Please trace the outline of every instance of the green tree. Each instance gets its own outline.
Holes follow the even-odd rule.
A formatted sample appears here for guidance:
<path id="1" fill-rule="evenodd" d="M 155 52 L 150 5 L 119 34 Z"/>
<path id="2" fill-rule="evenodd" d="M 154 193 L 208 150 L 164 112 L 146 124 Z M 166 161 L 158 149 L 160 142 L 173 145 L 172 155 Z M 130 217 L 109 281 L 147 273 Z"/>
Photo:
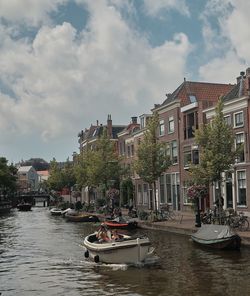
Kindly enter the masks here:
<path id="1" fill-rule="evenodd" d="M 170 164 L 170 160 L 165 154 L 165 146 L 163 143 L 159 143 L 158 138 L 159 117 L 157 112 L 155 112 L 147 125 L 147 129 L 144 134 L 144 137 L 139 146 L 137 153 L 138 159 L 135 161 L 134 166 L 135 170 L 138 174 L 144 181 L 148 183 L 151 189 L 153 188 L 153 192 L 155 207 L 155 211 L 157 210 L 156 189 L 156 183 L 157 179 L 161 176 L 161 174 L 167 170 Z"/>
<path id="2" fill-rule="evenodd" d="M 77 184 L 84 188 L 85 186 L 98 188 L 103 191 L 103 195 L 105 195 L 106 191 L 111 183 L 118 184 L 121 172 L 121 168 L 119 162 L 119 158 L 115 150 L 114 142 L 108 137 L 106 129 L 104 129 L 102 134 L 96 143 L 95 149 L 92 150 L 88 149 L 80 154 L 78 157 L 77 163 L 75 166 L 75 172 Z"/>
<path id="3" fill-rule="evenodd" d="M 55 158 L 53 158 L 53 159 L 50 163 L 50 168 L 49 173 L 50 171 L 49 177 L 47 183 L 48 188 L 51 190 L 59 191 L 60 190 L 64 187 L 63 180 L 62 171 L 59 166 Z"/>
<path id="4" fill-rule="evenodd" d="M 195 138 L 196 143 L 199 145 L 200 157 L 200 164 L 190 167 L 190 174 L 192 178 L 193 183 L 198 184 L 204 184 L 208 185 L 211 183 L 218 182 L 219 194 L 219 199 L 221 196 L 221 191 L 222 173 L 231 169 L 238 155 L 240 150 L 235 150 L 234 142 L 235 138 L 232 129 L 226 122 L 224 118 L 223 111 L 224 104 L 222 98 L 220 97 L 215 109 L 215 115 L 211 122 L 207 124 L 202 126 L 199 130 L 196 131 Z"/>
<path id="5" fill-rule="evenodd" d="M 17 169 L 11 164 L 12 165 L 8 165 L 8 160 L 4 157 L 0 157 L 0 195 L 11 195 L 16 191 L 17 185 L 16 180 L 17 182 Z"/>

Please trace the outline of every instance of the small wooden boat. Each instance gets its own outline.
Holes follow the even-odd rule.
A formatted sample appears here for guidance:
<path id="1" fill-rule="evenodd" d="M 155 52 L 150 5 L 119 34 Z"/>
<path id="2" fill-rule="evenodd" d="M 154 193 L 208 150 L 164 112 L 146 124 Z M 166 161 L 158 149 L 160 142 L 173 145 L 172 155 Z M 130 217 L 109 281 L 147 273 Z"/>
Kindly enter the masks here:
<path id="1" fill-rule="evenodd" d="M 93 233 L 84 238 L 84 245 L 86 249 L 85 254 L 84 254 L 86 258 L 90 257 L 97 263 L 99 262 L 115 264 L 137 264 L 145 262 L 147 258 L 153 257 L 154 252 L 154 248 L 152 248 L 148 237 L 132 237 L 127 235 L 119 234 L 119 240 L 113 240 L 100 242 L 97 237 L 97 232 Z"/>
<path id="2" fill-rule="evenodd" d="M 106 220 L 103 222 L 106 226 L 110 228 L 123 229 L 133 229 L 137 228 L 137 221 L 133 220 L 127 220 L 122 217 L 117 217 L 114 219 L 110 220 Z"/>
<path id="3" fill-rule="evenodd" d="M 241 239 L 228 225 L 224 225 L 206 224 L 207 225 L 202 225 L 200 229 L 195 233 L 191 235 L 192 240 L 196 243 L 200 245 L 216 249 L 240 249 L 241 243 Z"/>
<path id="4" fill-rule="evenodd" d="M 30 211 L 32 207 L 32 204 L 30 203 L 19 203 L 17 206 L 18 210 L 21 211 Z"/>
<path id="5" fill-rule="evenodd" d="M 66 220 L 72 222 L 98 222 L 100 221 L 98 217 L 98 216 L 92 214 L 77 212 L 68 211 L 65 215 Z"/>

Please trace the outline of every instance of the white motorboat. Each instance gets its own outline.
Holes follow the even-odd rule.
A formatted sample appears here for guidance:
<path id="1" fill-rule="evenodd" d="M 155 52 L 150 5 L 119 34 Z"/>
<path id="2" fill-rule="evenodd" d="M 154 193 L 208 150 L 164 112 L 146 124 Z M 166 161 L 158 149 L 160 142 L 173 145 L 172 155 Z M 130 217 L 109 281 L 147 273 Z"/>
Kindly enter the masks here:
<path id="1" fill-rule="evenodd" d="M 86 258 L 90 257 L 97 263 L 99 262 L 115 264 L 139 264 L 145 262 L 146 259 L 152 256 L 154 252 L 154 248 L 152 247 L 148 237 L 132 237 L 127 235 L 119 234 L 119 239 L 114 240 L 110 239 L 109 241 L 99 242 L 97 236 L 97 232 L 93 233 L 84 238 L 84 245 L 86 249 L 85 254 Z"/>
<path id="2" fill-rule="evenodd" d="M 52 208 L 51 210 L 50 208 L 50 213 L 53 215 L 60 216 L 58 215 L 62 215 L 62 210 L 58 208 Z"/>

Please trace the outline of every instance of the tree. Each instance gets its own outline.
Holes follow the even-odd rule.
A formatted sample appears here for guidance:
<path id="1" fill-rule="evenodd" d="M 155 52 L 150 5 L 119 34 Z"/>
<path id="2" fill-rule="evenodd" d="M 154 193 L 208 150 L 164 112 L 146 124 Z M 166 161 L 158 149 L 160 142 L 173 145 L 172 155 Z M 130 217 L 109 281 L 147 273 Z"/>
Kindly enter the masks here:
<path id="1" fill-rule="evenodd" d="M 166 171 L 170 164 L 170 160 L 165 154 L 164 144 L 158 142 L 157 132 L 158 132 L 159 121 L 159 117 L 157 112 L 155 112 L 147 125 L 147 129 L 144 134 L 144 137 L 139 146 L 137 154 L 138 158 L 135 162 L 134 166 L 135 170 L 142 179 L 150 185 L 151 189 L 153 188 L 153 193 L 155 206 L 155 210 L 157 210 L 156 189 L 156 180 L 160 177 L 162 173 Z"/>
<path id="2" fill-rule="evenodd" d="M 99 188 L 103 193 L 105 195 L 108 188 L 112 181 L 114 185 L 119 183 L 121 171 L 121 167 L 119 163 L 119 159 L 118 155 L 115 150 L 114 142 L 108 137 L 106 128 L 104 129 L 102 134 L 98 140 L 97 139 L 96 145 L 93 150 L 88 149 L 80 154 L 78 157 L 77 163 L 75 167 L 75 171 L 77 182 L 82 187 L 86 186 Z"/>
<path id="3" fill-rule="evenodd" d="M 54 190 L 58 191 L 62 189 L 63 187 L 63 181 L 62 172 L 55 158 L 53 158 L 53 159 L 50 163 L 50 172 L 49 177 L 47 183 L 47 185 L 50 190 Z"/>
<path id="4" fill-rule="evenodd" d="M 226 122 L 224 118 L 223 111 L 223 102 L 222 97 L 220 97 L 216 106 L 215 111 L 215 115 L 211 122 L 205 125 L 196 131 L 195 138 L 196 143 L 199 145 L 200 157 L 200 164 L 190 167 L 190 173 L 192 177 L 193 183 L 200 184 L 205 184 L 207 185 L 211 183 L 218 182 L 219 194 L 219 199 L 221 196 L 221 191 L 222 173 L 231 169 L 240 151 L 234 148 L 234 135 L 232 129 Z"/>
<path id="5" fill-rule="evenodd" d="M 0 157 L 0 195 L 8 195 L 12 194 L 16 191 L 17 185 L 16 183 L 17 179 L 17 169 L 11 164 L 12 165 L 8 165 L 8 160 L 4 157 Z"/>

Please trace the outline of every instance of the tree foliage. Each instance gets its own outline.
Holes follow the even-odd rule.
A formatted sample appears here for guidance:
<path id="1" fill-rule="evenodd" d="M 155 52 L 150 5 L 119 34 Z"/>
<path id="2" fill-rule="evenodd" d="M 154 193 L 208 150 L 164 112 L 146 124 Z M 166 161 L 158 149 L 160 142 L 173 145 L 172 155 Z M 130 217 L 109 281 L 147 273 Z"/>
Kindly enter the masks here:
<path id="1" fill-rule="evenodd" d="M 156 191 L 155 184 L 156 180 L 160 177 L 162 173 L 166 171 L 170 164 L 170 160 L 165 154 L 165 148 L 164 144 L 163 144 L 158 141 L 158 137 L 159 115 L 155 112 L 147 125 L 147 129 L 144 134 L 144 137 L 140 144 L 138 148 L 137 154 L 138 158 L 135 162 L 134 167 L 137 173 L 143 180 L 151 185 L 154 184 L 155 208 L 156 206 L 156 194 L 155 189 Z"/>
<path id="2" fill-rule="evenodd" d="M 47 185 L 50 190 L 54 190 L 59 191 L 63 189 L 64 188 L 71 188 L 76 182 L 76 181 L 73 162 L 70 162 L 68 158 L 62 167 L 61 167 L 54 157 L 54 159 L 50 162 L 50 174 L 47 183 Z"/>
<path id="3" fill-rule="evenodd" d="M 199 145 L 200 157 L 200 164 L 190 167 L 190 173 L 195 183 L 207 184 L 211 182 L 221 182 L 223 172 L 230 170 L 235 161 L 238 154 L 234 147 L 234 135 L 232 129 L 226 122 L 224 118 L 223 111 L 223 102 L 221 97 L 216 106 L 215 112 L 215 116 L 212 121 L 196 131 L 195 139 L 197 144 Z"/>
<path id="4" fill-rule="evenodd" d="M 75 167 L 75 171 L 77 182 L 82 187 L 88 186 L 89 187 L 103 187 L 106 191 L 111 180 L 115 183 L 119 182 L 119 180 L 121 173 L 121 167 L 119 163 L 119 158 L 115 150 L 114 142 L 108 137 L 106 129 L 102 134 L 98 140 L 97 140 L 95 148 L 92 150 L 88 149 L 80 154 L 78 157 L 77 163 Z"/>
<path id="5" fill-rule="evenodd" d="M 0 157 L 0 194 L 6 194 L 13 193 L 16 189 L 17 183 L 16 185 L 17 175 L 17 169 L 11 164 L 12 165 L 8 165 L 8 160 L 4 157 Z"/>

